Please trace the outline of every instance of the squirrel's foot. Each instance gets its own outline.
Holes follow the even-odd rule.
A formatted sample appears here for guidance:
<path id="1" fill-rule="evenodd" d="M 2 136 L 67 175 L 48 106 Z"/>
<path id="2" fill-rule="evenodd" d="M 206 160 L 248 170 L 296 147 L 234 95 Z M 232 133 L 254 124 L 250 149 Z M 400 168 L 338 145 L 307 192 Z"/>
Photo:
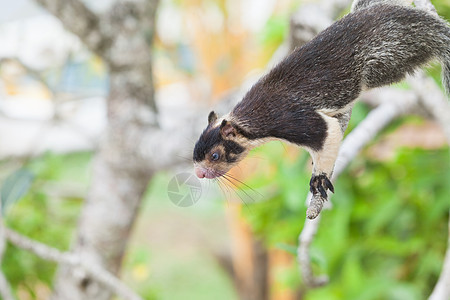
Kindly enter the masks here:
<path id="1" fill-rule="evenodd" d="M 334 193 L 334 188 L 331 182 L 325 173 L 323 173 L 319 175 L 312 175 L 310 182 L 310 190 L 313 195 L 315 195 L 320 194 L 323 199 L 327 200 L 327 190 L 329 190 Z"/>

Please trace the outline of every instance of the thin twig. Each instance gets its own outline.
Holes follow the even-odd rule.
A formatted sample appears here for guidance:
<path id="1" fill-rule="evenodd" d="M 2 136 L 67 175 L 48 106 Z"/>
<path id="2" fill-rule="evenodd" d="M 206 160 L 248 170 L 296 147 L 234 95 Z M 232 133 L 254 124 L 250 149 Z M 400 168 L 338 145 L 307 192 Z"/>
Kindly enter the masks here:
<path id="1" fill-rule="evenodd" d="M 35 1 L 45 8 L 51 13 L 59 17 L 65 28 L 72 32 L 79 37 L 90 50 L 103 57 L 105 50 L 107 47 L 111 42 L 111 37 L 106 35 L 102 30 L 101 25 L 101 19 L 85 5 L 84 1 L 78 0 L 67 0 L 63 1 L 57 0 L 37 0 Z"/>
<path id="2" fill-rule="evenodd" d="M 318 229 L 320 222 L 320 215 L 313 220 L 307 219 L 305 221 L 304 227 L 300 234 L 298 239 L 299 245 L 297 249 L 297 258 L 299 266 L 300 271 L 302 275 L 303 281 L 306 286 L 310 288 L 314 288 L 322 286 L 327 284 L 329 280 L 327 275 L 323 275 L 316 277 L 313 273 L 309 254 L 310 246 Z"/>
<path id="3" fill-rule="evenodd" d="M 89 274 L 98 281 L 117 295 L 126 300 L 141 300 L 142 298 L 129 288 L 120 280 L 109 272 L 94 263 L 83 260 L 77 255 L 72 253 L 64 252 L 28 238 L 10 229 L 5 228 L 5 236 L 11 243 L 20 248 L 29 251 L 46 260 L 53 261 L 60 264 L 65 264 L 75 268 L 80 268 L 85 272 Z"/>
<path id="4" fill-rule="evenodd" d="M 449 219 L 448 230 L 448 244 L 445 256 L 441 273 L 437 283 L 434 288 L 428 300 L 445 300 L 450 299 L 450 221 Z M 450 210 L 449 213 L 450 215 Z"/>
<path id="5" fill-rule="evenodd" d="M 5 57 L 0 59 L 0 65 L 7 63 L 14 63 L 18 65 L 24 69 L 28 75 L 32 76 L 34 78 L 40 83 L 43 85 L 54 95 L 55 93 L 54 89 L 50 86 L 48 82 L 45 78 L 40 71 L 30 66 L 24 62 L 24 61 L 17 57 Z"/>
<path id="6" fill-rule="evenodd" d="M 15 299 L 13 295 L 11 287 L 7 279 L 6 278 L 4 273 L 0 270 L 0 293 L 1 299 L 6 300 L 15 300 Z"/>
<path id="7" fill-rule="evenodd" d="M 0 295 L 3 300 L 13 300 L 15 299 L 13 295 L 11 287 L 6 277 L 1 268 L 1 263 L 3 259 L 4 252 L 6 248 L 6 242 L 5 238 L 3 220 L 1 216 L 1 215 L 0 216 Z M 2 213 L 0 208 L 0 213 Z"/>

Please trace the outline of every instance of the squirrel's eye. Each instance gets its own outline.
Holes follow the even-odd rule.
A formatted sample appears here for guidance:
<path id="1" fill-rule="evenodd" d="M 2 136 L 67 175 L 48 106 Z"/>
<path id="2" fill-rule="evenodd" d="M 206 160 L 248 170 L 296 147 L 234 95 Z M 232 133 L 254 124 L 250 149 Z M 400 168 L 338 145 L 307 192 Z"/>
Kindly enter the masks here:
<path id="1" fill-rule="evenodd" d="M 211 159 L 214 161 L 217 161 L 219 159 L 220 155 L 216 152 L 211 155 Z"/>

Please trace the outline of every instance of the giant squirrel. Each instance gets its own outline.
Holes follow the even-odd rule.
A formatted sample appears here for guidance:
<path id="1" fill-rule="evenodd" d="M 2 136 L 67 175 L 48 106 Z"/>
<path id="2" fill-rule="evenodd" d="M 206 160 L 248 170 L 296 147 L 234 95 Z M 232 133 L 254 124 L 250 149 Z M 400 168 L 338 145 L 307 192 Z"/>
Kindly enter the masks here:
<path id="1" fill-rule="evenodd" d="M 226 175 L 229 170 L 246 156 L 251 149 L 270 140 L 283 140 L 305 148 L 311 154 L 314 166 L 309 188 L 314 195 L 327 199 L 327 190 L 335 192 L 330 180 L 339 149 L 354 103 L 362 91 L 398 82 L 431 60 L 436 59 L 442 64 L 442 78 L 445 89 L 450 95 L 450 28 L 445 21 L 427 11 L 409 6 L 401 0 L 355 0 L 352 6 L 352 12 L 330 26 L 305 45 L 296 49 L 257 82 L 228 114 L 220 118 L 212 111 L 208 117 L 208 124 L 194 147 L 193 157 L 196 175 L 200 178 L 213 178 Z"/>

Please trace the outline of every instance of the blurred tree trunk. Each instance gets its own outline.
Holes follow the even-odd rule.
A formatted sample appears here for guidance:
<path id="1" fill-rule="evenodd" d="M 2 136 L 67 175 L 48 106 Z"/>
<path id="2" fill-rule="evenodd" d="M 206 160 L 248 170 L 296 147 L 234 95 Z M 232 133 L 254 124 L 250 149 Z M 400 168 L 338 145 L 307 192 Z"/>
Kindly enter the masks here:
<path id="1" fill-rule="evenodd" d="M 247 300 L 264 300 L 268 299 L 270 289 L 268 275 L 268 255 L 266 247 L 261 239 L 259 239 L 255 236 L 246 220 L 241 216 L 242 204 L 230 203 L 228 209 L 228 224 L 231 236 L 232 244 L 231 259 L 232 267 L 232 273 L 230 274 L 233 278 L 235 287 L 240 299 Z"/>
<path id="2" fill-rule="evenodd" d="M 79 0 L 36 0 L 62 21 L 63 25 L 79 37 L 91 51 L 103 58 L 110 71 L 110 90 L 107 103 L 108 117 L 108 125 L 94 159 L 91 186 L 80 217 L 76 240 L 72 246 L 72 251 L 79 253 L 83 259 L 97 263 L 115 274 L 119 272 L 123 256 L 142 197 L 153 172 L 145 161 L 145 152 L 151 150 L 143 148 L 142 143 L 148 136 L 157 131 L 156 112 L 153 92 L 151 51 L 156 5 L 156 0 L 139 0 L 131 2 L 115 2 L 106 13 L 101 15 L 95 14 Z M 87 274 L 76 273 L 67 266 L 60 266 L 55 279 L 53 299 L 92 299 L 99 300 L 111 298 L 111 292 L 103 287 Z"/>

